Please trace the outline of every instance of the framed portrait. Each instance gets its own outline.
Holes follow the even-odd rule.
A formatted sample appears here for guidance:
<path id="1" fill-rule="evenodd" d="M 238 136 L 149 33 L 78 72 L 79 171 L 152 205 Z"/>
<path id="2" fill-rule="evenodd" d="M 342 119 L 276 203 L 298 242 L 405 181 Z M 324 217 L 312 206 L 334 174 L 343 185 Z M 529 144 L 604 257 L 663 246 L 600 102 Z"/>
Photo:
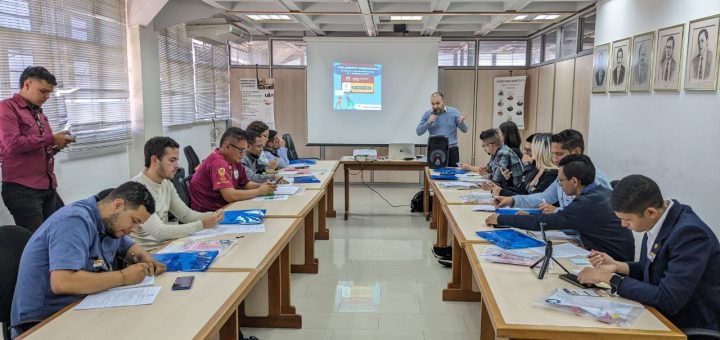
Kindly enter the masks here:
<path id="1" fill-rule="evenodd" d="M 600 45 L 594 47 L 593 62 L 592 93 L 606 93 L 607 83 L 608 64 L 609 60 L 608 55 L 610 47 L 609 43 L 604 44 Z"/>
<path id="2" fill-rule="evenodd" d="M 610 61 L 610 65 L 608 77 L 608 86 L 609 92 L 626 92 L 629 74 L 628 70 L 630 53 L 630 38 L 619 40 L 613 42 L 611 48 Z"/>
<path id="3" fill-rule="evenodd" d="M 684 24 L 680 24 L 658 30 L 657 38 L 656 57 L 656 65 L 653 86 L 654 91 L 679 91 L 680 87 L 681 72 L 680 72 L 683 59 Z"/>
<path id="4" fill-rule="evenodd" d="M 718 63 L 718 55 L 717 51 L 718 45 L 718 29 L 720 25 L 720 14 L 715 16 L 694 20 L 689 23 L 687 51 L 684 88 L 685 90 L 706 91 L 715 91 L 717 86 L 717 81 L 718 73 L 717 69 Z"/>
<path id="5" fill-rule="evenodd" d="M 634 36 L 632 40 L 632 55 L 630 59 L 630 73 L 629 90 L 632 92 L 650 92 L 654 67 L 655 31 Z"/>

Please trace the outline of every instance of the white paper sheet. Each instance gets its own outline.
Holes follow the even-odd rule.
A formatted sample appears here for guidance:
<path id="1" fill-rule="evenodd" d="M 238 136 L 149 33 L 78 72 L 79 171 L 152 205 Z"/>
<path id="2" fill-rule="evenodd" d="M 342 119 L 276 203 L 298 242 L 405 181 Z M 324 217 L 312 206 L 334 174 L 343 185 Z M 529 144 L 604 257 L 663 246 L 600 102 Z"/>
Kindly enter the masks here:
<path id="1" fill-rule="evenodd" d="M 290 195 L 283 195 L 273 194 L 275 195 L 260 196 L 253 198 L 252 201 L 281 201 L 288 200 L 289 196 Z"/>
<path id="2" fill-rule="evenodd" d="M 474 205 L 472 209 L 474 211 L 493 212 L 495 212 L 496 209 L 494 205 Z"/>
<path id="3" fill-rule="evenodd" d="M 293 195 L 297 193 L 298 193 L 301 188 L 296 186 L 284 185 L 278 185 L 275 191 L 275 195 Z"/>
<path id="4" fill-rule="evenodd" d="M 143 287 L 154 286 L 155 284 L 155 276 L 146 276 L 143 281 L 137 284 L 131 285 L 121 286 L 109 289 L 112 290 L 129 289 Z"/>
<path id="5" fill-rule="evenodd" d="M 161 290 L 161 286 L 154 286 L 152 287 L 133 288 L 116 290 L 110 290 L 86 296 L 74 309 L 81 310 L 118 307 L 142 305 L 152 304 Z"/>
<path id="6" fill-rule="evenodd" d="M 219 225 L 213 228 L 204 229 L 198 232 L 187 237 L 187 239 L 194 240 L 220 235 L 234 234 L 251 233 L 261 233 L 265 232 L 264 224 L 252 224 L 248 225 Z"/>
<path id="7" fill-rule="evenodd" d="M 561 231 L 546 231 L 545 233 L 547 238 L 553 240 L 570 240 L 575 239 Z M 538 231 L 530 231 L 529 234 L 534 237 L 538 239 L 542 240 L 542 232 Z"/>
<path id="8" fill-rule="evenodd" d="M 591 252 L 570 243 L 560 243 L 558 244 L 553 244 L 553 257 L 559 258 L 570 257 L 577 257 L 586 256 Z M 537 247 L 533 248 L 528 249 L 539 254 L 544 255 L 545 247 Z"/>
<path id="9" fill-rule="evenodd" d="M 477 187 L 477 184 L 473 183 L 458 181 L 452 181 L 448 182 L 437 182 L 437 186 L 444 188 L 455 187 L 470 188 Z"/>

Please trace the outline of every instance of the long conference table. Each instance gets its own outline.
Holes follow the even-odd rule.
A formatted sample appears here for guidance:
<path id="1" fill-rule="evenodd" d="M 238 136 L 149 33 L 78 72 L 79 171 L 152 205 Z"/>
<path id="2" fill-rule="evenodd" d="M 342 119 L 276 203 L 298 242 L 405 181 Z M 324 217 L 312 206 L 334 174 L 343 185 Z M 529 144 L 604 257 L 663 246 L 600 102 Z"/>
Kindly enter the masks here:
<path id="1" fill-rule="evenodd" d="M 535 302 L 557 288 L 577 288 L 559 278 L 560 266 L 553 266 L 543 280 L 537 280 L 535 272 L 527 267 L 493 263 L 482 260 L 483 248 L 492 246 L 475 232 L 493 230 L 483 223 L 490 212 L 473 211 L 473 204 L 463 202 L 462 197 L 480 189 L 468 190 L 453 188 L 442 188 L 439 181 L 431 180 L 432 170 L 426 169 L 426 177 L 435 197 L 433 204 L 433 220 L 437 224 L 438 244 L 449 236 L 452 247 L 452 269 L 450 281 L 442 293 L 442 301 L 477 301 L 481 303 L 480 340 L 489 340 L 498 337 L 514 339 L 686 339 L 685 335 L 656 309 L 649 306 L 627 327 L 620 327 L 599 322 L 583 317 L 535 306 Z M 559 259 L 568 270 L 577 270 L 582 268 L 565 259 Z M 612 297 L 620 301 L 629 301 L 619 297 Z"/>
<path id="2" fill-rule="evenodd" d="M 213 236 L 205 239 L 236 239 L 236 244 L 217 257 L 206 272 L 171 272 L 156 277 L 156 285 L 163 288 L 152 305 L 88 310 L 75 310 L 76 302 L 63 309 L 22 335 L 20 339 L 76 339 L 80 338 L 145 339 L 238 339 L 238 327 L 302 328 L 302 318 L 291 302 L 291 272 L 304 273 L 317 273 L 319 264 L 314 255 L 314 241 L 330 235 L 325 223 L 329 206 L 331 211 L 332 175 L 338 167 L 338 161 L 320 161 L 309 168 L 321 181 L 312 185 L 298 184 L 303 190 L 284 201 L 245 201 L 228 204 L 226 210 L 266 208 L 265 232 Z M 171 286 L 177 276 L 195 275 L 194 286 L 188 291 L 172 291 Z"/>

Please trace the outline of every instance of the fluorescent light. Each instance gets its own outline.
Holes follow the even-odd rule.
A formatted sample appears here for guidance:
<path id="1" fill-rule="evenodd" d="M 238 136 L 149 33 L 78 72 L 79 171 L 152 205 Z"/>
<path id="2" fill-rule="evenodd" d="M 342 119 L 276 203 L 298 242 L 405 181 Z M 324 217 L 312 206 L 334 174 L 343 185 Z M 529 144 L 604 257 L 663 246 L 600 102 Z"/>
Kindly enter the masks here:
<path id="1" fill-rule="evenodd" d="M 418 21 L 422 20 L 422 16 L 391 16 L 391 21 Z"/>
<path id="2" fill-rule="evenodd" d="M 400 16 L 391 16 L 391 21 L 401 21 L 402 19 L 402 17 Z"/>
<path id="3" fill-rule="evenodd" d="M 261 20 L 259 16 L 257 15 L 248 15 L 249 18 L 253 20 Z"/>
<path id="4" fill-rule="evenodd" d="M 413 20 L 418 21 L 422 20 L 422 16 L 411 16 L 411 19 L 409 20 Z"/>
<path id="5" fill-rule="evenodd" d="M 534 20 L 545 20 L 547 19 L 547 15 L 539 15 L 535 17 Z"/>
<path id="6" fill-rule="evenodd" d="M 527 17 L 527 15 L 519 15 L 515 17 L 514 20 L 525 20 Z"/>
<path id="7" fill-rule="evenodd" d="M 291 20 L 290 16 L 286 15 L 248 15 L 249 18 L 256 21 L 271 20 L 283 20 L 287 21 Z"/>
<path id="8" fill-rule="evenodd" d="M 552 20 L 557 18 L 561 15 L 553 14 L 551 15 L 547 15 L 546 18 L 548 20 Z"/>

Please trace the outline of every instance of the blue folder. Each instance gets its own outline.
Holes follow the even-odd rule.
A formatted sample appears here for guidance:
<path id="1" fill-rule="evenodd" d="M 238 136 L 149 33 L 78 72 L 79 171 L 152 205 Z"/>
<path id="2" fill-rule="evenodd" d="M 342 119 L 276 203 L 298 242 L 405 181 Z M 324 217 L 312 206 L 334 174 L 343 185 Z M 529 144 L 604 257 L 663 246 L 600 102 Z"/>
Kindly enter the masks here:
<path id="1" fill-rule="evenodd" d="M 507 230 L 483 231 L 476 232 L 477 235 L 504 249 L 516 249 L 536 247 L 540 247 L 545 245 L 545 243 L 515 230 L 509 229 Z"/>
<path id="2" fill-rule="evenodd" d="M 432 176 L 431 174 L 431 179 L 436 180 L 449 180 L 454 181 L 458 180 L 457 176 L 453 174 L 433 174 Z"/>
<path id="3" fill-rule="evenodd" d="M 236 224 L 240 225 L 255 224 L 260 224 L 263 220 L 267 209 L 252 209 L 250 210 L 234 210 L 224 211 L 224 220 L 219 224 Z"/>
<path id="4" fill-rule="evenodd" d="M 293 183 L 307 184 L 308 183 L 318 183 L 322 182 L 316 177 L 311 175 L 309 176 L 303 176 L 293 177 Z"/>
<path id="5" fill-rule="evenodd" d="M 519 212 L 525 212 L 529 214 L 530 215 L 539 215 L 542 213 L 540 209 L 534 208 L 498 208 L 497 210 L 496 208 L 496 213 L 500 215 L 515 215 Z"/>
<path id="6" fill-rule="evenodd" d="M 291 160 L 290 159 L 289 164 L 304 164 L 313 165 L 317 164 L 317 160 L 311 159 L 294 159 L 296 160 Z"/>
<path id="7" fill-rule="evenodd" d="M 463 174 L 467 173 L 467 170 L 456 168 L 452 168 L 447 167 L 443 168 L 435 169 L 434 171 L 441 174 L 446 175 L 450 175 Z"/>
<path id="8" fill-rule="evenodd" d="M 166 265 L 168 272 L 201 272 L 206 270 L 218 255 L 218 251 L 202 251 L 198 252 L 189 252 L 171 253 L 151 254 L 158 261 Z"/>

